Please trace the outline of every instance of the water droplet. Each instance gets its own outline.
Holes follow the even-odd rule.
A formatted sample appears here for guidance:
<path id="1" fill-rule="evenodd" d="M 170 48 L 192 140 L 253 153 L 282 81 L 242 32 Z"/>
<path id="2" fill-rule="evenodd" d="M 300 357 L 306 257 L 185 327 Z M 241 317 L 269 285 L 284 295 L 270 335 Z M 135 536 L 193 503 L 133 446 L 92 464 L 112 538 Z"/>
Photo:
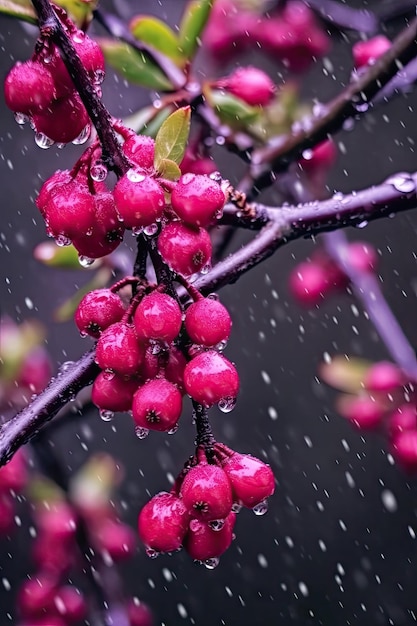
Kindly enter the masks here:
<path id="1" fill-rule="evenodd" d="M 137 236 L 143 233 L 143 227 L 139 226 L 141 227 L 136 227 L 132 228 L 132 235 L 136 237 Z"/>
<path id="2" fill-rule="evenodd" d="M 253 513 L 258 516 L 261 516 L 266 514 L 268 510 L 268 504 L 266 500 L 262 501 L 252 508 Z"/>
<path id="3" fill-rule="evenodd" d="M 183 175 L 181 180 L 182 184 L 186 185 L 190 183 L 195 179 L 196 175 L 192 173 L 185 173 L 187 174 Z"/>
<path id="4" fill-rule="evenodd" d="M 105 71 L 100 69 L 98 69 L 94 71 L 94 78 L 93 78 L 95 86 L 100 85 L 103 83 L 105 76 Z"/>
<path id="5" fill-rule="evenodd" d="M 79 263 L 82 267 L 86 268 L 90 266 L 94 263 L 95 259 L 90 258 L 83 255 L 79 255 Z"/>
<path id="6" fill-rule="evenodd" d="M 100 409 L 99 414 L 101 419 L 106 422 L 110 422 L 113 418 L 114 416 L 114 412 L 109 410 L 104 409 Z"/>
<path id="7" fill-rule="evenodd" d="M 143 228 L 143 233 L 149 237 L 151 237 L 155 235 L 158 231 L 158 225 L 157 223 L 153 223 L 148 225 Z"/>
<path id="8" fill-rule="evenodd" d="M 110 381 L 115 378 L 115 373 L 114 371 L 110 369 L 107 369 L 103 371 L 103 378 L 108 381 Z"/>
<path id="9" fill-rule="evenodd" d="M 67 246 L 71 244 L 71 239 L 68 238 L 63 235 L 58 235 L 55 239 L 55 244 L 56 242 L 57 246 L 62 247 Z"/>
<path id="10" fill-rule="evenodd" d="M 75 145 L 81 145 L 85 143 L 88 139 L 90 135 L 91 129 L 91 125 L 88 123 L 81 132 L 72 142 Z"/>
<path id="11" fill-rule="evenodd" d="M 128 179 L 132 182 L 137 183 L 143 182 L 145 179 L 145 175 L 133 169 L 128 170 L 128 171 L 126 175 Z"/>
<path id="12" fill-rule="evenodd" d="M 160 553 L 153 549 L 149 547 L 146 548 L 146 553 L 149 558 L 154 559 L 158 557 Z"/>
<path id="13" fill-rule="evenodd" d="M 167 432 L 168 435 L 172 435 L 176 433 L 178 431 L 179 425 L 180 424 L 177 424 L 169 430 Z"/>
<path id="14" fill-rule="evenodd" d="M 51 147 L 54 143 L 54 141 L 42 133 L 35 133 L 35 141 L 36 145 L 42 149 L 47 149 Z"/>
<path id="15" fill-rule="evenodd" d="M 219 401 L 218 406 L 219 410 L 223 412 L 224 413 L 228 413 L 232 411 L 235 408 L 236 404 L 236 398 L 232 397 L 226 397 L 224 398 L 223 398 Z"/>
<path id="16" fill-rule="evenodd" d="M 83 338 L 87 337 L 88 333 L 84 331 L 80 331 L 80 336 Z"/>
<path id="17" fill-rule="evenodd" d="M 236 514 L 240 512 L 242 508 L 242 505 L 238 503 L 233 503 L 231 510 L 232 512 L 236 513 Z"/>
<path id="18" fill-rule="evenodd" d="M 352 118 L 348 118 L 343 122 L 342 129 L 346 131 L 352 131 L 354 127 L 355 122 L 354 121 Z"/>
<path id="19" fill-rule="evenodd" d="M 105 180 L 107 176 L 108 172 L 108 171 L 105 165 L 101 161 L 97 161 L 91 166 L 90 171 L 90 175 L 92 179 L 96 182 L 101 182 Z"/>
<path id="20" fill-rule="evenodd" d="M 366 102 L 362 102 L 364 101 L 360 102 L 356 103 L 358 104 L 354 104 L 354 107 L 356 111 L 360 113 L 364 113 L 368 110 L 369 106 L 370 105 Z"/>
<path id="21" fill-rule="evenodd" d="M 145 439 L 149 434 L 149 429 L 144 428 L 139 426 L 138 425 L 135 429 L 135 433 L 138 438 L 141 439 Z"/>
<path id="22" fill-rule="evenodd" d="M 356 227 L 360 229 L 361 229 L 365 228 L 368 224 L 368 221 L 364 220 L 360 222 L 361 223 L 356 224 Z"/>
<path id="23" fill-rule="evenodd" d="M 84 42 L 85 36 L 84 32 L 80 30 L 78 30 L 73 34 L 72 38 L 75 43 L 80 43 L 80 44 Z"/>
<path id="24" fill-rule="evenodd" d="M 189 524 L 189 527 L 191 531 L 195 533 L 199 531 L 203 526 L 203 524 L 200 520 L 194 519 L 192 519 Z"/>
<path id="25" fill-rule="evenodd" d="M 387 184 L 391 184 L 398 191 L 405 194 L 411 194 L 415 193 L 416 189 L 416 184 L 414 180 L 410 174 L 405 172 L 401 172 L 390 177 L 385 181 Z"/>
<path id="26" fill-rule="evenodd" d="M 150 347 L 150 351 L 152 355 L 157 355 L 161 352 L 162 348 L 162 346 L 160 342 L 156 340 L 149 340 Z"/>
<path id="27" fill-rule="evenodd" d="M 219 301 L 219 296 L 218 294 L 213 292 L 207 295 L 207 298 L 212 300 Z"/>
<path id="28" fill-rule="evenodd" d="M 226 340 L 224 340 L 220 342 L 215 346 L 215 348 L 218 352 L 222 352 L 227 346 L 228 341 Z"/>
<path id="29" fill-rule="evenodd" d="M 221 530 L 223 528 L 225 521 L 224 519 L 219 519 L 217 520 L 213 520 L 209 522 L 208 523 L 208 524 L 212 530 L 217 532 Z"/>
<path id="30" fill-rule="evenodd" d="M 217 557 L 212 557 L 214 558 L 207 559 L 201 563 L 208 569 L 211 570 L 215 569 L 218 565 L 220 561 L 221 560 Z"/>
<path id="31" fill-rule="evenodd" d="M 305 160 L 311 160 L 313 156 L 313 151 L 312 149 L 308 149 L 302 152 L 302 158 Z"/>
<path id="32" fill-rule="evenodd" d="M 60 371 L 60 373 L 62 373 L 66 372 L 72 368 L 74 364 L 74 361 L 70 361 L 70 360 L 63 363 L 62 364 L 59 369 Z"/>
<path id="33" fill-rule="evenodd" d="M 202 267 L 200 271 L 201 274 L 204 275 L 208 274 L 211 269 L 211 263 L 208 263 Z"/>
<path id="34" fill-rule="evenodd" d="M 14 115 L 15 120 L 17 124 L 22 125 L 23 125 L 29 121 L 29 117 L 27 115 L 17 112 Z"/>
<path id="35" fill-rule="evenodd" d="M 62 149 L 67 145 L 64 143 L 58 143 L 57 142 L 56 147 L 61 150 Z"/>

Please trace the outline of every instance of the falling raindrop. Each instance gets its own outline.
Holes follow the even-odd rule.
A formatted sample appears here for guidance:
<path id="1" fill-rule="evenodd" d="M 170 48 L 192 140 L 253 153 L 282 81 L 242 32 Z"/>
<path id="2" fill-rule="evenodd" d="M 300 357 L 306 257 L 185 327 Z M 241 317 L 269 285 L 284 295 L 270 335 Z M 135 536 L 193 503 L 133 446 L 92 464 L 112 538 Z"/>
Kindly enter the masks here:
<path id="1" fill-rule="evenodd" d="M 135 433 L 138 439 L 145 439 L 149 434 L 149 429 L 147 429 L 139 426 L 135 428 Z"/>
<path id="2" fill-rule="evenodd" d="M 54 141 L 42 133 L 35 133 L 35 141 L 36 145 L 42 149 L 47 149 L 54 145 Z"/>
<path id="3" fill-rule="evenodd" d="M 222 352 L 227 347 L 227 343 L 228 343 L 226 339 L 218 343 L 215 347 L 215 348 L 218 352 Z"/>
<path id="4" fill-rule="evenodd" d="M 236 398 L 234 397 L 226 397 L 224 398 L 223 398 L 219 401 L 218 406 L 219 410 L 223 412 L 224 413 L 228 413 L 230 412 L 235 408 L 236 404 Z"/>
<path id="5" fill-rule="evenodd" d="M 253 513 L 258 516 L 261 516 L 266 514 L 268 510 L 268 504 L 266 500 L 262 501 L 252 508 Z"/>
<path id="6" fill-rule="evenodd" d="M 110 422 L 114 417 L 114 412 L 109 410 L 104 409 L 100 409 L 99 413 L 102 420 L 106 422 Z"/>
<path id="7" fill-rule="evenodd" d="M 75 145 L 81 145 L 85 143 L 88 139 L 90 135 L 91 131 L 91 125 L 87 124 L 81 132 L 72 142 Z"/>

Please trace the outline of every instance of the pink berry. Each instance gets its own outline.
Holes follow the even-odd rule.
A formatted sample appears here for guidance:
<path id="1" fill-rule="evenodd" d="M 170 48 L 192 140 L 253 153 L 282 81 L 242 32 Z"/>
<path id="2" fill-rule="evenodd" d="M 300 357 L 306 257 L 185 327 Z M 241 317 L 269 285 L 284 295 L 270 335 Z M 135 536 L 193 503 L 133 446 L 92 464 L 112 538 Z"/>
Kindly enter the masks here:
<path id="1" fill-rule="evenodd" d="M 417 470 L 417 429 L 405 430 L 396 435 L 393 441 L 392 452 L 395 458 L 408 470 Z"/>
<path id="2" fill-rule="evenodd" d="M 180 494 L 191 516 L 205 521 L 222 520 L 226 518 L 230 512 L 233 502 L 232 490 L 230 482 L 226 474 L 222 468 L 215 465 L 205 463 L 201 463 L 196 466 L 191 468 L 186 475 L 181 485 Z"/>
<path id="3" fill-rule="evenodd" d="M 54 578 L 44 575 L 40 575 L 24 582 L 19 591 L 18 596 L 18 603 L 19 609 L 23 616 L 30 618 L 34 617 L 41 616 L 53 607 L 53 603 L 57 582 Z"/>
<path id="4" fill-rule="evenodd" d="M 57 542 L 67 545 L 75 536 L 77 525 L 77 521 L 76 516 L 71 507 L 64 502 L 57 502 L 48 508 L 44 508 L 36 512 L 36 524 L 40 533 L 46 536 L 52 543 Z"/>
<path id="5" fill-rule="evenodd" d="M 153 170 L 154 165 L 155 141 L 150 137 L 143 135 L 133 135 L 127 139 L 123 145 L 123 150 L 127 158 L 133 163 L 141 168 L 147 170 Z"/>
<path id="6" fill-rule="evenodd" d="M 38 196 L 36 200 L 36 204 L 41 213 L 44 217 L 49 200 L 52 194 L 58 191 L 59 187 L 71 183 L 73 179 L 69 170 L 57 170 L 50 178 L 45 181 L 41 188 Z"/>
<path id="7" fill-rule="evenodd" d="M 59 186 L 50 196 L 45 208 L 45 217 L 49 234 L 58 239 L 62 237 L 72 239 L 80 233 L 86 233 L 93 229 L 95 219 L 93 199 L 87 188 L 79 185 L 78 181 L 73 181 L 67 184 Z"/>
<path id="8" fill-rule="evenodd" d="M 394 411 L 389 417 L 388 427 L 389 429 L 389 434 L 391 438 L 395 438 L 399 433 L 410 430 L 417 430 L 417 407 L 413 404 L 403 404 Z"/>
<path id="9" fill-rule="evenodd" d="M 252 508 L 273 494 L 275 489 L 274 475 L 269 465 L 250 455 L 235 453 L 229 457 L 222 463 L 223 469 L 227 476 L 232 486 L 233 495 L 236 502 L 246 507 Z"/>
<path id="10" fill-rule="evenodd" d="M 394 363 L 383 361 L 382 362 L 376 363 L 369 368 L 364 380 L 364 387 L 369 391 L 388 393 L 395 391 L 405 383 L 404 377 L 400 369 Z"/>
<path id="11" fill-rule="evenodd" d="M 162 552 L 172 552 L 178 550 L 181 546 L 188 527 L 189 518 L 189 514 L 186 507 L 181 499 L 172 493 L 160 492 L 151 499 L 142 509 L 139 515 L 138 522 L 138 530 L 140 538 L 147 548 L 157 553 Z"/>
<path id="12" fill-rule="evenodd" d="M 122 301 L 118 294 L 114 293 L 109 289 L 104 288 L 91 291 L 84 296 L 77 307 L 74 318 L 79 331 L 84 334 L 88 334 L 93 337 L 98 337 L 102 331 L 111 325 L 121 320 L 125 311 Z"/>
<path id="13" fill-rule="evenodd" d="M 119 179 L 114 189 L 114 195 L 117 211 L 125 227 L 136 229 L 148 226 L 161 218 L 165 205 L 165 196 L 162 188 L 156 180 L 140 172 L 133 170 L 129 170 L 126 174 Z"/>
<path id="14" fill-rule="evenodd" d="M 74 551 L 72 545 L 70 551 L 68 543 L 59 541 L 51 541 L 51 538 L 46 534 L 40 534 L 34 541 L 32 545 L 31 554 L 33 560 L 36 566 L 43 571 L 49 573 L 53 576 L 59 576 L 69 571 L 74 562 Z"/>
<path id="15" fill-rule="evenodd" d="M 20 386 L 25 387 L 31 391 L 31 393 L 39 393 L 44 389 L 51 377 L 52 373 L 51 363 L 49 354 L 43 346 L 37 346 L 27 354 L 21 367 L 17 381 Z"/>
<path id="16" fill-rule="evenodd" d="M 53 78 L 49 70 L 39 62 L 29 60 L 23 63 L 16 63 L 7 76 L 4 85 L 5 100 L 6 104 L 12 111 L 28 115 L 40 112 L 46 109 L 56 97 L 56 92 Z"/>
<path id="17" fill-rule="evenodd" d="M 344 405 L 342 412 L 343 416 L 350 420 L 358 429 L 369 430 L 373 429 L 379 426 L 382 420 L 385 410 L 369 396 L 360 396 L 358 397 L 353 397 L 349 402 Z"/>
<path id="18" fill-rule="evenodd" d="M 101 369 L 114 371 L 118 374 L 128 376 L 134 376 L 139 370 L 144 358 L 144 348 L 140 343 L 133 325 L 127 324 L 123 322 L 118 322 L 105 329 L 98 340 L 96 348 L 96 361 Z"/>
<path id="19" fill-rule="evenodd" d="M 164 374 L 166 379 L 177 386 L 182 393 L 184 391 L 183 387 L 184 371 L 187 362 L 182 352 L 173 345 L 171 345 L 168 352 L 168 357 L 164 364 Z"/>
<path id="20" fill-rule="evenodd" d="M 0 493 L 12 490 L 17 493 L 21 491 L 26 485 L 28 478 L 27 466 L 25 457 L 22 451 L 18 451 L 8 463 L 0 468 Z"/>
<path id="21" fill-rule="evenodd" d="M 59 588 L 54 599 L 55 607 L 59 615 L 61 615 L 65 620 L 65 622 L 69 622 L 70 624 L 79 622 L 85 619 L 87 614 L 87 607 L 86 602 L 81 592 L 74 587 L 67 585 Z"/>
<path id="22" fill-rule="evenodd" d="M 215 351 L 210 350 L 201 353 L 192 359 L 186 366 L 184 372 L 184 385 L 187 393 L 196 401 L 207 407 L 211 406 L 227 398 L 233 399 L 237 396 L 239 388 L 239 377 L 237 371 L 230 361 Z"/>
<path id="23" fill-rule="evenodd" d="M 170 343 L 176 338 L 179 333 L 182 322 L 182 312 L 176 300 L 167 294 L 155 291 L 143 297 L 136 310 L 134 316 L 134 322 L 137 333 L 140 339 L 158 341 Z"/>
<path id="24" fill-rule="evenodd" d="M 40 113 L 33 115 L 33 122 L 37 133 L 41 133 L 53 141 L 60 143 L 67 143 L 75 140 L 89 124 L 89 118 L 85 108 L 77 94 L 73 93 L 69 97 L 65 97 L 55 101 L 45 110 Z"/>
<path id="25" fill-rule="evenodd" d="M 169 431 L 175 427 L 181 415 L 182 407 L 182 395 L 175 385 L 163 378 L 157 378 L 147 382 L 137 390 L 133 398 L 132 410 L 135 423 L 138 427 L 159 431 Z"/>
<path id="26" fill-rule="evenodd" d="M 331 140 L 325 140 L 313 148 L 304 152 L 303 157 L 299 162 L 300 167 L 308 174 L 313 175 L 320 171 L 326 171 L 334 165 L 337 157 L 337 150 L 333 141 Z"/>
<path id="27" fill-rule="evenodd" d="M 232 323 L 230 316 L 226 308 L 218 300 L 211 298 L 204 298 L 194 303 L 186 310 L 185 323 L 186 330 L 192 342 L 208 347 L 212 347 L 229 339 Z"/>
<path id="28" fill-rule="evenodd" d="M 158 237 L 158 249 L 164 260 L 174 271 L 182 275 L 189 276 L 199 271 L 210 263 L 212 248 L 210 236 L 208 232 L 203 228 L 193 227 L 178 221 L 168 222 Z"/>
<path id="29" fill-rule="evenodd" d="M 249 66 L 239 68 L 232 73 L 227 79 L 220 80 L 220 84 L 228 91 L 248 104 L 254 106 L 266 106 L 273 98 L 276 90 L 274 84 L 267 74 L 263 71 L 257 68 Z"/>
<path id="30" fill-rule="evenodd" d="M 101 410 L 115 412 L 122 412 L 129 411 L 132 406 L 133 397 L 135 392 L 138 388 L 139 384 L 137 380 L 114 374 L 109 374 L 105 372 L 101 372 L 95 380 L 92 389 L 92 402 Z"/>
<path id="31" fill-rule="evenodd" d="M 105 70 L 105 61 L 103 53 L 98 43 L 91 38 L 79 29 L 72 37 L 73 44 L 85 68 L 93 82 L 102 82 Z"/>
<path id="32" fill-rule="evenodd" d="M 355 43 L 352 49 L 355 67 L 358 69 L 364 66 L 371 64 L 391 47 L 391 41 L 383 35 L 378 35 L 367 41 L 362 41 Z"/>
<path id="33" fill-rule="evenodd" d="M 0 492 L 0 536 L 10 533 L 13 529 L 15 524 L 14 516 L 15 518 L 15 508 L 13 498 L 8 494 L 4 492 Z"/>
<path id="34" fill-rule="evenodd" d="M 126 524 L 111 519 L 105 521 L 98 529 L 96 535 L 96 541 L 100 550 L 108 554 L 114 562 L 119 562 L 131 557 L 136 547 L 136 540 L 134 531 Z"/>
<path id="35" fill-rule="evenodd" d="M 185 152 L 183 159 L 180 164 L 180 169 L 183 174 L 190 173 L 202 175 L 209 175 L 218 170 L 218 168 L 213 158 L 206 156 L 201 156 L 197 154 L 188 148 Z"/>
<path id="36" fill-rule="evenodd" d="M 204 32 L 204 44 L 216 58 L 223 63 L 234 55 L 242 50 L 250 44 L 253 26 L 257 19 L 253 12 L 245 11 L 230 0 L 217 0 L 213 6 L 208 24 Z"/>
<path id="37" fill-rule="evenodd" d="M 315 262 L 302 262 L 295 267 L 290 274 L 289 281 L 289 288 L 294 298 L 301 304 L 308 306 L 314 305 L 321 301 L 325 294 L 328 293 L 331 287 L 327 270 L 323 265 Z"/>
<path id="38" fill-rule="evenodd" d="M 204 562 L 210 559 L 215 559 L 223 554 L 230 546 L 233 539 L 233 530 L 236 518 L 236 514 L 231 511 L 225 519 L 223 527 L 219 530 L 213 530 L 210 525 L 198 519 L 192 519 L 189 525 L 189 529 L 185 539 L 184 546 L 189 555 L 195 560 Z"/>
<path id="39" fill-rule="evenodd" d="M 354 267 L 357 271 L 364 272 L 372 272 L 377 268 L 378 262 L 378 256 L 375 249 L 370 243 L 357 241 L 356 242 L 350 243 L 348 247 L 348 258 L 350 265 Z"/>
<path id="40" fill-rule="evenodd" d="M 184 174 L 179 180 L 172 192 L 171 197 L 172 207 L 180 219 L 189 224 L 196 226 L 208 226 L 222 210 L 226 199 L 224 194 L 218 183 L 206 176 L 191 174 Z"/>
<path id="41" fill-rule="evenodd" d="M 129 626 L 153 626 L 154 622 L 152 612 L 146 604 L 142 602 L 137 602 L 132 599 L 127 606 L 127 610 L 129 621 Z"/>

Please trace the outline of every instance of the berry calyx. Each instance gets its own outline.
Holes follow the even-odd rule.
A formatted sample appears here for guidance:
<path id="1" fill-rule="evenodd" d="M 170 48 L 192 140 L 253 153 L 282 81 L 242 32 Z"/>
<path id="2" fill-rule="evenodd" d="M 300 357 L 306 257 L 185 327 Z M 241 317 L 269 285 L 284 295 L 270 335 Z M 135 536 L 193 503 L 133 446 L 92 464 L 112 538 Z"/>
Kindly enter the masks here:
<path id="1" fill-rule="evenodd" d="M 225 519 L 230 513 L 233 502 L 232 491 L 230 482 L 226 474 L 222 468 L 218 466 L 205 463 L 201 463 L 196 466 L 191 468 L 185 476 L 181 486 L 180 493 L 184 503 L 191 515 L 196 518 L 207 521 Z"/>
<path id="2" fill-rule="evenodd" d="M 174 188 L 171 195 L 171 200 L 172 206 L 178 217 L 188 224 L 196 226 L 208 226 L 222 210 L 226 200 L 225 195 L 218 183 L 206 176 L 198 175 L 189 173 L 182 176 Z"/>
<path id="3" fill-rule="evenodd" d="M 195 560 L 204 562 L 221 556 L 230 546 L 233 539 L 233 530 L 236 519 L 236 513 L 230 512 L 226 518 L 223 527 L 219 530 L 213 530 L 210 525 L 198 519 L 192 519 L 189 525 L 189 529 L 185 539 L 184 546 L 189 555 Z"/>
<path id="4" fill-rule="evenodd" d="M 138 530 L 140 538 L 147 548 L 157 553 L 173 552 L 179 549 L 182 545 L 188 526 L 189 518 L 189 514 L 185 505 L 179 497 L 171 493 L 164 492 L 160 492 L 153 497 L 142 509 L 139 515 L 138 522 Z"/>
<path id="5" fill-rule="evenodd" d="M 134 316 L 134 322 L 137 334 L 141 339 L 158 341 L 170 343 L 176 338 L 180 330 L 182 321 L 182 315 L 181 310 L 176 300 L 167 294 L 155 291 L 143 297 L 136 310 Z"/>
<path id="6" fill-rule="evenodd" d="M 122 322 L 118 322 L 108 327 L 101 335 L 97 343 L 96 350 L 96 361 L 100 368 L 104 370 L 110 370 L 122 375 L 131 376 L 135 375 L 138 371 L 144 358 L 145 349 L 140 343 L 133 325 Z"/>
<path id="7" fill-rule="evenodd" d="M 269 465 L 250 455 L 242 454 L 235 452 L 222 463 L 222 467 L 228 478 L 231 484 L 235 502 L 247 507 L 252 508 L 273 494 L 275 489 L 274 475 Z"/>
<path id="8" fill-rule="evenodd" d="M 211 298 L 204 298 L 194 303 L 186 310 L 185 321 L 185 328 L 192 342 L 208 347 L 211 347 L 223 342 L 227 341 L 230 335 L 232 323 L 230 316 L 226 308 L 218 300 Z"/>
<path id="9" fill-rule="evenodd" d="M 210 262 L 212 251 L 212 246 L 209 233 L 203 228 L 195 227 L 187 225 L 179 221 L 174 221 L 167 224 L 163 229 L 158 238 L 158 249 L 165 262 L 176 272 L 184 276 L 188 276 L 198 272 Z"/>
<path id="10" fill-rule="evenodd" d="M 197 402 L 206 407 L 211 406 L 226 398 L 235 399 L 239 389 L 239 377 L 236 369 L 233 364 L 217 352 L 210 349 L 199 354 L 187 363 L 184 372 L 184 385 L 187 393 Z"/>
<path id="11" fill-rule="evenodd" d="M 114 293 L 109 289 L 98 289 L 90 292 L 85 295 L 80 302 L 76 310 L 74 318 L 78 329 L 82 334 L 87 334 L 93 337 L 99 337 L 100 333 L 111 325 L 121 320 L 125 311 L 122 301 L 118 295 Z"/>
<path id="12" fill-rule="evenodd" d="M 135 424 L 139 427 L 159 431 L 168 431 L 175 428 L 180 417 L 182 409 L 182 395 L 176 386 L 172 383 L 163 378 L 157 378 L 146 383 L 137 390 L 133 398 L 132 411 Z"/>
<path id="13" fill-rule="evenodd" d="M 148 226 L 161 218 L 165 205 L 165 196 L 162 188 L 156 180 L 139 171 L 129 170 L 126 174 L 119 179 L 114 189 L 114 198 L 119 216 L 126 228 L 137 229 Z"/>

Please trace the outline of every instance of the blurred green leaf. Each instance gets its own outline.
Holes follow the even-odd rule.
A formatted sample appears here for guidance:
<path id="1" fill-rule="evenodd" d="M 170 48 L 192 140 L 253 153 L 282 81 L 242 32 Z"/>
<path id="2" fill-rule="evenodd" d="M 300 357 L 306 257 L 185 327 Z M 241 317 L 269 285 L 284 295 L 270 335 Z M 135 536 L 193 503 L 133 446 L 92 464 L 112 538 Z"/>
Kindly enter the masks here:
<path id="1" fill-rule="evenodd" d="M 182 161 L 187 143 L 190 130 L 191 108 L 187 106 L 177 110 L 166 119 L 161 126 L 156 136 L 155 143 L 155 154 L 154 163 L 155 167 L 159 172 L 162 161 L 168 160 L 173 161 L 178 164 Z"/>
<path id="2" fill-rule="evenodd" d="M 150 58 L 146 53 L 137 51 L 134 47 L 122 42 L 111 39 L 103 38 L 98 38 L 97 40 L 101 47 L 107 62 L 115 69 L 121 73 L 128 81 L 153 89 L 160 90 L 168 90 L 172 89 L 172 85 L 160 68 Z"/>
<path id="3" fill-rule="evenodd" d="M 173 181 L 177 181 L 181 175 L 181 171 L 178 165 L 174 161 L 167 159 L 162 159 L 160 163 L 158 168 L 158 172 L 162 178 Z"/>
<path id="4" fill-rule="evenodd" d="M 36 15 L 30 0 L 0 0 L 0 13 L 26 21 L 35 24 L 37 21 Z"/>
<path id="5" fill-rule="evenodd" d="M 130 30 L 136 39 L 143 42 L 162 53 L 174 61 L 180 68 L 184 65 L 186 60 L 182 51 L 179 40 L 175 33 L 162 21 L 154 17 L 140 15 L 133 18 L 130 24 Z"/>
<path id="6" fill-rule="evenodd" d="M 79 256 L 77 250 L 72 245 L 61 247 L 51 241 L 46 241 L 37 245 L 34 250 L 34 258 L 46 266 L 61 269 L 71 269 L 80 270 Z M 101 260 L 98 259 L 93 267 L 87 268 L 96 270 Z"/>
<path id="7" fill-rule="evenodd" d="M 18 374 L 23 363 L 26 357 L 34 348 L 42 343 L 45 337 L 45 329 L 37 320 L 28 320 L 19 325 L 7 317 L 2 317 L 0 325 L 0 354 L 1 378 L 8 380 L 14 380 Z"/>
<path id="8" fill-rule="evenodd" d="M 184 11 L 179 30 L 178 38 L 184 54 L 188 60 L 191 60 L 195 54 L 200 44 L 200 37 L 208 20 L 214 0 L 191 0 L 187 5 Z"/>
<path id="9" fill-rule="evenodd" d="M 71 478 L 70 489 L 71 496 L 75 504 L 82 509 L 86 506 L 92 509 L 100 507 L 109 503 L 112 493 L 123 477 L 123 471 L 120 466 L 111 456 L 104 453 L 98 453 L 89 459 Z"/>
<path id="10" fill-rule="evenodd" d="M 364 389 L 363 381 L 368 370 L 372 363 L 366 360 L 357 358 L 347 358 L 341 355 L 333 357 L 330 362 L 321 363 L 319 367 L 319 377 L 330 386 L 336 389 L 349 393 L 356 393 Z"/>
<path id="11" fill-rule="evenodd" d="M 91 21 L 93 17 L 93 11 L 97 8 L 98 0 L 55 0 L 56 4 L 64 8 L 78 27 L 86 27 Z"/>
<path id="12" fill-rule="evenodd" d="M 49 509 L 54 503 L 65 502 L 65 495 L 55 482 L 42 476 L 37 476 L 30 480 L 27 489 L 27 494 L 33 506 L 34 504 L 38 513 L 43 507 L 48 511 Z"/>
<path id="13" fill-rule="evenodd" d="M 205 93 L 207 101 L 212 107 L 222 122 L 229 125 L 233 128 L 239 128 L 246 127 L 257 119 L 262 109 L 250 106 L 238 98 L 228 93 L 218 90 L 206 90 Z"/>
<path id="14" fill-rule="evenodd" d="M 88 283 L 81 288 L 54 311 L 54 320 L 58 322 L 65 322 L 71 320 L 79 303 L 84 295 L 95 289 L 105 287 L 112 275 L 112 269 L 103 266 Z"/>

